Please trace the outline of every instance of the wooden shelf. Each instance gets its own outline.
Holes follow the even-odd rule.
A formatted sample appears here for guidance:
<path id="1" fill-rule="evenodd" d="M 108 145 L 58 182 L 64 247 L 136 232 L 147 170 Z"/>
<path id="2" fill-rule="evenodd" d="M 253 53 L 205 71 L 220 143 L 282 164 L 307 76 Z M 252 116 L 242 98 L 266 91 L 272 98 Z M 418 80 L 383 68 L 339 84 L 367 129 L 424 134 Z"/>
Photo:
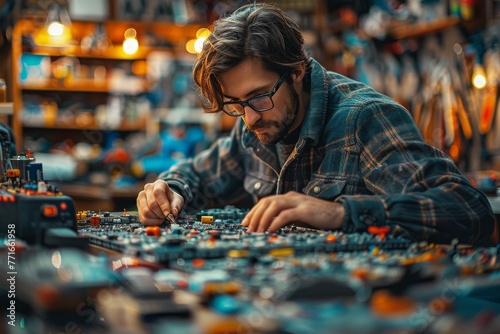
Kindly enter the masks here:
<path id="1" fill-rule="evenodd" d="M 124 60 L 142 60 L 147 59 L 148 55 L 154 52 L 165 52 L 172 53 L 174 49 L 171 47 L 158 47 L 140 46 L 137 52 L 131 55 L 125 53 L 120 45 L 108 47 L 103 52 L 87 52 L 81 49 L 79 45 L 63 48 L 58 48 L 37 46 L 28 50 L 23 50 L 23 54 L 45 55 L 55 57 L 64 57 L 64 56 L 80 58 L 97 59 Z"/>
<path id="2" fill-rule="evenodd" d="M 420 22 L 411 24 L 403 23 L 392 23 L 390 28 L 388 32 L 388 36 L 392 38 L 397 40 L 409 38 L 413 38 L 435 33 L 446 29 L 450 27 L 458 25 L 461 21 L 455 17 L 447 17 L 445 18 L 430 22 Z"/>
<path id="3" fill-rule="evenodd" d="M 39 82 L 35 82 L 35 81 L 20 85 L 21 90 L 48 91 L 56 91 L 79 92 L 98 92 L 105 93 L 109 92 L 108 83 L 105 79 L 101 81 L 90 79 L 78 79 L 62 81 L 57 80 L 53 79 L 47 80 L 40 80 Z"/>
<path id="4" fill-rule="evenodd" d="M 146 130 L 146 126 L 145 126 L 144 122 L 139 122 L 133 123 L 130 121 L 128 121 L 115 128 L 102 127 L 95 125 L 79 126 L 75 124 L 56 125 L 34 124 L 23 124 L 23 127 L 28 128 L 37 129 L 37 128 L 41 129 L 64 130 L 89 130 L 112 131 L 142 131 Z"/>

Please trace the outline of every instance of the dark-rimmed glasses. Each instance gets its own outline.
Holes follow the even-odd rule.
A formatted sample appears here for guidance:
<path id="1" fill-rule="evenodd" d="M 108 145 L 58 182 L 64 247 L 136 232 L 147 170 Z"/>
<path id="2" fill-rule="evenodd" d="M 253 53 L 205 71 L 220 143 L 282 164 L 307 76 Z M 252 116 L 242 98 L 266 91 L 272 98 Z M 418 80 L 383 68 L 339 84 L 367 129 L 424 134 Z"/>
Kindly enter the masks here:
<path id="1" fill-rule="evenodd" d="M 223 111 L 230 116 L 236 117 L 245 115 L 244 107 L 248 106 L 252 108 L 255 112 L 264 112 L 269 110 L 274 107 L 274 103 L 272 98 L 278 90 L 287 77 L 290 72 L 286 71 L 278 80 L 270 92 L 256 95 L 248 99 L 241 101 L 229 101 L 223 103 Z"/>

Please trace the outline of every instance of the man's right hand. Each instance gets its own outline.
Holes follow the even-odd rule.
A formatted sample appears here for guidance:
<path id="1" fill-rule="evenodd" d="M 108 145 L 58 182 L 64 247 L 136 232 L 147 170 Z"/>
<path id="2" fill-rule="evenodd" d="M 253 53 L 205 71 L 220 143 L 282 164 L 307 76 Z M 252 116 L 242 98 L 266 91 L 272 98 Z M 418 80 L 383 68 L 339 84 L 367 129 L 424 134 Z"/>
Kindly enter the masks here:
<path id="1" fill-rule="evenodd" d="M 143 225 L 161 225 L 164 221 L 166 216 L 170 213 L 177 217 L 184 204 L 184 200 L 182 196 L 171 190 L 165 181 L 161 180 L 157 180 L 153 183 L 147 183 L 142 191 L 138 194 L 137 201 L 138 214 L 140 220 Z"/>

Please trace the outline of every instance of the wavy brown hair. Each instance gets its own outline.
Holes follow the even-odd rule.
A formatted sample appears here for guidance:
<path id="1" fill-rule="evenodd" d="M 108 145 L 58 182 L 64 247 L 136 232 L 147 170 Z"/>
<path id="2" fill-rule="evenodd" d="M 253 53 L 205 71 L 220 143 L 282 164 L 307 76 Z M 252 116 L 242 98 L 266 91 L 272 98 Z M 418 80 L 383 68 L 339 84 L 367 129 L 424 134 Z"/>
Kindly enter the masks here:
<path id="1" fill-rule="evenodd" d="M 247 58 L 252 57 L 260 59 L 266 69 L 276 72 L 280 75 L 287 71 L 291 71 L 307 61 L 308 57 L 304 45 L 304 41 L 298 25 L 295 21 L 280 9 L 271 5 L 262 3 L 243 6 L 226 16 L 220 18 L 214 22 L 212 32 L 205 42 L 203 48 L 194 65 L 193 72 L 193 77 L 206 101 L 202 102 L 202 106 L 206 112 L 212 113 L 222 111 L 223 101 L 223 93 L 218 80 L 219 76 L 234 67 Z"/>

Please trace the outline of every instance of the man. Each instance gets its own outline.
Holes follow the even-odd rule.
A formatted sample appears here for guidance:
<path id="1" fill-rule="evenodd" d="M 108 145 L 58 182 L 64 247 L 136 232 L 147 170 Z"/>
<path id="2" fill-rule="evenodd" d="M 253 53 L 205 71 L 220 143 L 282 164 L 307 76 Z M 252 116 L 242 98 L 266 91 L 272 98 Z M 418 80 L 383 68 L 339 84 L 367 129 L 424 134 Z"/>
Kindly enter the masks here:
<path id="1" fill-rule="evenodd" d="M 305 53 L 303 40 L 298 25 L 279 9 L 267 4 L 252 4 L 240 8 L 230 15 L 215 22 L 213 32 L 206 41 L 193 69 L 194 79 L 207 100 L 204 106 L 206 112 L 223 112 L 239 118 L 229 136 L 219 139 L 207 150 L 174 166 L 153 183 L 146 184 L 137 199 L 140 220 L 145 225 L 160 225 L 168 214 L 176 216 L 185 208 L 219 207 L 229 204 L 253 207 L 242 222 L 249 232 L 274 231 L 288 224 L 299 223 L 322 229 L 341 230 L 348 233 L 366 231 L 369 226 L 389 226 L 393 232 L 420 240 L 445 243 L 457 238 L 463 243 L 475 243 L 485 240 L 492 233 L 493 217 L 491 208 L 483 193 L 473 187 L 444 153 L 424 143 L 409 113 L 397 103 L 367 86 L 326 70 Z"/>

